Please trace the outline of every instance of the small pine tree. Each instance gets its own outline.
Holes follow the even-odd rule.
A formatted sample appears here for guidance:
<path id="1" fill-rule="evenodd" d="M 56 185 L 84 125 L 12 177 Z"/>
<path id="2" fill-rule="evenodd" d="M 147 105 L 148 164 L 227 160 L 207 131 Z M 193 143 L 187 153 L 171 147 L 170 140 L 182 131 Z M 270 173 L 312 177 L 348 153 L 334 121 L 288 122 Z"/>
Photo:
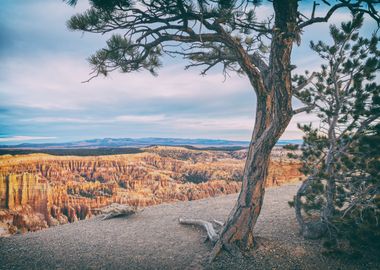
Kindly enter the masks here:
<path id="1" fill-rule="evenodd" d="M 359 37 L 359 30 L 363 22 L 363 14 L 357 14 L 350 22 L 342 23 L 340 27 L 330 26 L 330 33 L 334 43 L 330 45 L 320 41 L 317 43 L 311 42 L 311 47 L 322 59 L 325 63 L 321 66 L 321 71 L 313 74 L 315 81 L 307 88 L 297 94 L 298 99 L 309 105 L 308 112 L 313 112 L 317 114 L 320 120 L 320 125 L 317 129 L 311 125 L 298 126 L 305 134 L 300 157 L 303 162 L 302 172 L 307 176 L 296 195 L 292 203 L 295 207 L 298 222 L 305 237 L 316 238 L 327 235 L 337 243 L 336 239 L 347 239 L 353 248 L 366 244 L 378 249 L 380 241 L 380 179 L 379 175 L 380 161 L 380 95 L 380 86 L 375 80 L 380 68 L 380 52 L 378 48 L 379 37 L 374 34 L 371 38 Z M 294 82 L 299 85 L 303 84 L 306 80 L 305 76 L 294 76 Z"/>

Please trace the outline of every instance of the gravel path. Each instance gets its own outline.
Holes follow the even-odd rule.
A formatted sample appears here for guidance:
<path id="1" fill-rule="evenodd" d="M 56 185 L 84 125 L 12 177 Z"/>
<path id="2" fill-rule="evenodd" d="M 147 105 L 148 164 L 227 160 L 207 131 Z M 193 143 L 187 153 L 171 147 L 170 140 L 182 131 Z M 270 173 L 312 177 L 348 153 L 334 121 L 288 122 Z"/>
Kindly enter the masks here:
<path id="1" fill-rule="evenodd" d="M 297 191 L 297 184 L 267 189 L 264 206 L 256 228 L 256 233 L 258 237 L 258 248 L 255 255 L 241 260 L 233 259 L 226 254 L 221 256 L 212 266 L 207 264 L 208 255 L 212 247 L 209 242 L 204 243 L 205 233 L 197 228 L 179 225 L 177 218 L 181 217 L 225 220 L 236 199 L 237 195 L 230 195 L 189 202 L 181 202 L 173 204 L 165 204 L 147 208 L 143 212 L 128 218 L 118 218 L 102 221 L 97 217 L 87 220 L 47 229 L 42 231 L 4 238 L 0 238 L 0 269 L 201 269 L 205 268 L 214 269 L 380 269 L 380 265 L 370 261 L 362 259 L 358 261 L 323 256 L 320 252 L 320 243 L 316 241 L 306 241 L 299 237 L 293 211 L 287 203 Z"/>

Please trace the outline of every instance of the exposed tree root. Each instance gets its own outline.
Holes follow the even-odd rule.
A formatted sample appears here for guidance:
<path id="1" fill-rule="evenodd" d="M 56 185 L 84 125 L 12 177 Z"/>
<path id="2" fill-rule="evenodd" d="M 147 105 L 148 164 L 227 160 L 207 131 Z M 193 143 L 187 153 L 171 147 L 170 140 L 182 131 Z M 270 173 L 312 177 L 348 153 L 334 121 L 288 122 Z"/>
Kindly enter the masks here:
<path id="1" fill-rule="evenodd" d="M 243 258 L 243 254 L 239 247 L 238 246 L 234 244 L 222 243 L 222 241 L 220 239 L 215 245 L 210 255 L 209 262 L 212 263 L 220 254 L 223 250 L 230 254 L 231 254 L 231 256 L 235 258 L 241 259 Z"/>
<path id="2" fill-rule="evenodd" d="M 219 235 L 214 228 L 212 223 L 210 222 L 199 219 L 185 219 L 179 218 L 179 222 L 180 224 L 189 225 L 194 225 L 202 227 L 206 230 L 208 239 L 214 244 L 218 241 L 219 237 Z"/>
<path id="3" fill-rule="evenodd" d="M 142 211 L 142 209 L 138 209 L 138 207 L 134 206 L 125 205 L 113 203 L 105 208 L 101 209 L 100 212 L 104 215 L 102 219 L 103 220 L 111 219 L 116 217 L 125 216 L 129 216 L 137 213 L 138 212 Z"/>
<path id="4" fill-rule="evenodd" d="M 179 223 L 185 225 L 193 225 L 202 227 L 206 231 L 207 235 L 207 239 L 211 241 L 214 246 L 213 250 L 212 250 L 210 258 L 210 262 L 214 261 L 217 256 L 218 256 L 223 249 L 233 256 L 238 258 L 242 258 L 243 256 L 240 250 L 236 245 L 223 243 L 221 242 L 219 234 L 219 230 L 214 228 L 213 223 L 221 229 L 224 225 L 224 223 L 215 219 L 211 222 L 199 219 L 187 219 L 179 218 Z"/>

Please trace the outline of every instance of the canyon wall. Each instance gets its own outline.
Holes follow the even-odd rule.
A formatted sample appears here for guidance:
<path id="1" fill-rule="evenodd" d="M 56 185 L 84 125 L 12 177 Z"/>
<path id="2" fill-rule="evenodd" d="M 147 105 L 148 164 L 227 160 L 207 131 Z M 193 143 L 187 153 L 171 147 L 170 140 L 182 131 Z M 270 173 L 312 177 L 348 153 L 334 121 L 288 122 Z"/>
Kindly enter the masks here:
<path id="1" fill-rule="evenodd" d="M 32 231 L 47 227 L 88 218 L 92 215 L 98 213 L 101 208 L 112 203 L 135 205 L 142 207 L 168 202 L 202 199 L 208 197 L 239 192 L 245 157 L 245 151 L 212 151 L 194 150 L 178 147 L 149 147 L 142 153 L 135 154 L 89 157 L 65 156 L 55 156 L 39 154 L 0 157 L 0 223 L 0 227 L 7 228 L 9 232 L 24 231 Z M 280 156 L 274 156 L 270 166 L 267 187 L 300 180 L 301 175 L 298 170 L 300 163 Z"/>

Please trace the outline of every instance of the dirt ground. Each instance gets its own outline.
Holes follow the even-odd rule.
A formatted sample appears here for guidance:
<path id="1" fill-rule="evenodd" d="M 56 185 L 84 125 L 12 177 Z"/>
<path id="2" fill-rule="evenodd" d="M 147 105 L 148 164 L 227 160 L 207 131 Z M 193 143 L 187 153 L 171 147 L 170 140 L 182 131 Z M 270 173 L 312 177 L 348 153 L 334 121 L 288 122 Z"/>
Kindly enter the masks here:
<path id="1" fill-rule="evenodd" d="M 226 220 L 229 213 L 238 195 L 231 195 L 194 201 L 160 205 L 147 208 L 142 212 L 127 218 L 117 218 L 103 221 L 98 217 L 83 221 L 51 228 L 41 231 L 0 239 L 0 269 L 380 269 L 380 263 L 366 259 L 355 259 L 347 257 L 322 256 L 320 241 L 307 241 L 299 236 L 293 209 L 289 207 L 287 202 L 291 200 L 297 189 L 297 184 L 267 189 L 263 210 L 256 227 L 257 247 L 255 253 L 240 259 L 224 254 L 212 264 L 208 264 L 208 257 L 212 247 L 209 242 L 204 243 L 205 233 L 197 227 L 178 225 L 178 217 Z"/>

